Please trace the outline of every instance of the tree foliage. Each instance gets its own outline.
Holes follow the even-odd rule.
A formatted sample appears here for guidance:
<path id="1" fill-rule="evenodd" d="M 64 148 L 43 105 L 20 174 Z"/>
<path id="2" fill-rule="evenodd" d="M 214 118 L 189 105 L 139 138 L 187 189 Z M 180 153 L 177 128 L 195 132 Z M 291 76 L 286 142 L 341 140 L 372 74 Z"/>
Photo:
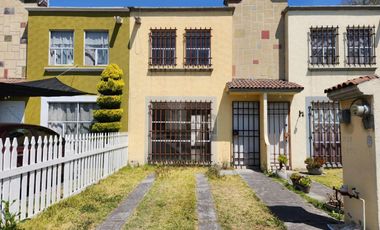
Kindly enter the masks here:
<path id="1" fill-rule="evenodd" d="M 121 109 L 121 100 L 124 86 L 124 82 L 122 78 L 123 72 L 118 65 L 114 64 L 110 64 L 101 74 L 101 81 L 97 84 L 98 91 L 101 95 L 98 97 L 97 102 L 99 109 L 94 111 L 94 117 L 96 121 L 91 128 L 92 132 L 116 132 L 120 130 L 121 126 L 121 120 L 123 112 L 123 109 Z"/>
<path id="2" fill-rule="evenodd" d="M 342 4 L 355 5 L 380 5 L 380 0 L 343 0 L 342 3 Z"/>

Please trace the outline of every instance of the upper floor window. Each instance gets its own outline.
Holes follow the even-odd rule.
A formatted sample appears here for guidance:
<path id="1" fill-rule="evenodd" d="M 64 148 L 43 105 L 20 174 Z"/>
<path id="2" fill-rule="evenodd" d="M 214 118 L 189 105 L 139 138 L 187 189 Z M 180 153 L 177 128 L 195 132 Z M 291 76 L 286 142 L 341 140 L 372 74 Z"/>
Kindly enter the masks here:
<path id="1" fill-rule="evenodd" d="M 338 38 L 338 27 L 315 27 L 310 29 L 310 48 L 311 46 L 310 64 L 315 65 L 320 65 L 339 64 Z"/>
<path id="2" fill-rule="evenodd" d="M 108 32 L 92 31 L 87 31 L 85 34 L 85 65 L 88 66 L 92 66 L 107 65 L 109 61 L 109 49 Z"/>
<path id="3" fill-rule="evenodd" d="M 185 56 L 185 65 L 190 66 L 211 66 L 211 29 L 186 29 L 185 38 L 186 49 Z"/>
<path id="4" fill-rule="evenodd" d="M 361 65 L 359 64 L 370 65 L 376 63 L 375 48 L 375 27 L 352 26 L 354 27 L 347 27 L 346 40 L 347 38 L 347 64 L 356 64 Z"/>
<path id="5" fill-rule="evenodd" d="M 74 43 L 73 39 L 74 35 L 73 31 L 51 31 L 50 34 L 50 49 L 49 53 L 50 53 L 49 61 L 50 65 L 73 65 L 74 61 L 73 57 L 74 55 L 73 53 Z"/>
<path id="6" fill-rule="evenodd" d="M 149 65 L 154 66 L 176 66 L 176 29 L 151 29 L 150 36 L 150 56 Z"/>

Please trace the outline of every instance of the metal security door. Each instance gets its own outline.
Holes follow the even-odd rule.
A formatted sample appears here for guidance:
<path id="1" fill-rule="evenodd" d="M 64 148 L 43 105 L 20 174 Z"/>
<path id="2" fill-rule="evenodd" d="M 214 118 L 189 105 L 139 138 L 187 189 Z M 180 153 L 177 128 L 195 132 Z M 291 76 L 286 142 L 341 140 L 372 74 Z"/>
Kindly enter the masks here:
<path id="1" fill-rule="evenodd" d="M 235 167 L 242 167 L 246 168 L 259 167 L 260 165 L 260 138 L 259 115 L 259 102 L 233 102 L 233 163 Z"/>
<path id="2" fill-rule="evenodd" d="M 289 113 L 290 112 L 289 107 L 289 102 L 272 102 L 268 104 L 268 137 L 270 145 L 269 147 L 270 159 L 270 164 L 272 169 L 276 169 L 279 168 L 278 155 L 286 155 L 290 163 L 290 156 L 291 158 L 290 150 Z"/>
<path id="3" fill-rule="evenodd" d="M 340 127 L 339 117 L 340 109 L 338 102 L 314 101 L 309 108 L 309 114 L 310 138 L 309 136 L 311 152 L 312 157 L 322 157 L 325 161 L 327 167 L 342 167 Z"/>

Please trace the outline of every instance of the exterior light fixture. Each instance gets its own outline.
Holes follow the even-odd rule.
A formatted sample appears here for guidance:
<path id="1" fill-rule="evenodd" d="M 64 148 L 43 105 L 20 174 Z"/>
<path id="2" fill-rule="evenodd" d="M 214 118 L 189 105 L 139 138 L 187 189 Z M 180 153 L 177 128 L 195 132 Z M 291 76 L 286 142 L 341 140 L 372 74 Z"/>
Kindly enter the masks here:
<path id="1" fill-rule="evenodd" d="M 369 104 L 365 99 L 360 98 L 354 101 L 353 101 L 350 107 L 350 111 L 352 115 L 358 116 L 362 118 L 363 125 L 365 129 L 369 129 L 374 128 L 374 117 L 371 113 L 371 108 Z"/>
<path id="2" fill-rule="evenodd" d="M 115 17 L 115 22 L 118 24 L 123 24 L 123 18 L 120 16 L 115 16 L 114 19 Z"/>

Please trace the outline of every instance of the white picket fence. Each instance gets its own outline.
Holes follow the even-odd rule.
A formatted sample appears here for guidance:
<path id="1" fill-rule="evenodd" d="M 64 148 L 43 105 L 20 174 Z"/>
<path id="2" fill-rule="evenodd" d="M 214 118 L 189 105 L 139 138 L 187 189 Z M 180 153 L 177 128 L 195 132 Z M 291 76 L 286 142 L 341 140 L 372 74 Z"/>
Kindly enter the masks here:
<path id="1" fill-rule="evenodd" d="M 70 135 L 63 138 L 55 136 L 32 138 L 31 139 L 25 138 L 23 146 L 19 146 L 16 139 L 11 140 L 8 138 L 4 141 L 0 139 L 0 200 L 9 201 L 11 205 L 9 210 L 13 213 L 19 213 L 21 219 L 32 217 L 48 207 L 64 198 L 71 196 L 80 192 L 90 185 L 95 183 L 111 174 L 122 167 L 127 165 L 128 161 L 128 137 L 127 133 L 112 133 L 108 134 L 87 134 L 74 136 Z M 22 155 L 19 153 L 19 160 L 17 155 L 17 151 L 23 151 Z M 18 159 L 20 167 L 16 167 Z"/>

